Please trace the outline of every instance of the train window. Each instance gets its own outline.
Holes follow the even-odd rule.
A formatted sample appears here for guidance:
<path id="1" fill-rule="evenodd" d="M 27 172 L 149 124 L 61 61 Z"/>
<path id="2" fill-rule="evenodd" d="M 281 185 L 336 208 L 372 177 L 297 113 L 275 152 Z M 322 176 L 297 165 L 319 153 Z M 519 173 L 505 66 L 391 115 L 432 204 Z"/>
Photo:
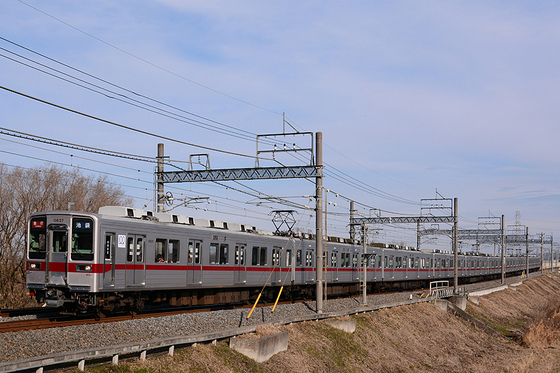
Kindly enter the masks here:
<path id="1" fill-rule="evenodd" d="M 239 265 L 243 266 L 245 265 L 244 261 L 245 257 L 245 245 L 241 244 L 239 244 L 235 246 L 235 265 Z"/>
<path id="2" fill-rule="evenodd" d="M 266 258 L 267 248 L 265 247 L 258 247 L 256 246 L 252 248 L 252 265 L 260 265 L 265 266 L 267 263 L 267 256 Z"/>
<path id="3" fill-rule="evenodd" d="M 280 264 L 280 254 L 282 250 L 282 248 L 278 247 L 273 247 L 272 256 L 272 264 L 274 267 L 278 267 Z"/>
<path id="4" fill-rule="evenodd" d="M 443 259 L 441 261 L 441 266 L 442 268 L 446 268 L 446 261 L 447 260 Z"/>
<path id="5" fill-rule="evenodd" d="M 45 218 L 33 218 L 30 223 L 29 246 L 29 259 L 46 259 L 46 227 Z"/>
<path id="6" fill-rule="evenodd" d="M 169 263 L 179 263 L 180 259 L 180 241 L 178 240 L 169 240 L 168 247 L 168 254 L 167 258 Z"/>
<path id="7" fill-rule="evenodd" d="M 382 266 L 382 256 L 379 256 L 378 259 L 378 268 L 381 268 Z"/>
<path id="8" fill-rule="evenodd" d="M 296 257 L 296 266 L 302 266 L 302 250 L 297 250 Z"/>
<path id="9" fill-rule="evenodd" d="M 419 268 L 419 260 L 417 257 L 415 260 L 415 267 L 418 268 Z"/>
<path id="10" fill-rule="evenodd" d="M 143 238 L 139 237 L 138 239 L 137 237 L 136 250 L 136 262 L 142 262 L 143 260 Z"/>
<path id="11" fill-rule="evenodd" d="M 292 251 L 291 249 L 287 249 L 286 252 L 286 267 L 291 267 L 292 263 Z"/>
<path id="12" fill-rule="evenodd" d="M 426 268 L 425 265 L 426 267 L 426 262 L 425 258 L 420 258 L 420 268 Z"/>
<path id="13" fill-rule="evenodd" d="M 338 267 L 337 253 L 336 252 L 332 252 L 331 255 L 330 266 L 333 267 Z"/>
<path id="14" fill-rule="evenodd" d="M 450 260 L 449 265 L 450 268 L 454 268 L 454 260 Z"/>
<path id="15" fill-rule="evenodd" d="M 157 262 L 162 263 L 167 261 L 167 250 L 164 249 L 167 247 L 167 240 L 163 239 L 156 239 L 155 246 L 155 262 Z"/>
<path id="16" fill-rule="evenodd" d="M 217 264 L 218 258 L 218 243 L 211 243 L 210 245 L 209 264 Z"/>
<path id="17" fill-rule="evenodd" d="M 127 244 L 127 260 L 128 262 L 132 262 L 133 261 L 134 245 L 134 238 L 132 237 L 128 237 Z"/>
<path id="18" fill-rule="evenodd" d="M 384 260 L 384 268 L 388 268 L 388 257 L 385 257 Z"/>
<path id="19" fill-rule="evenodd" d="M 389 258 L 389 268 L 394 268 L 394 256 L 391 255 Z"/>
<path id="20" fill-rule="evenodd" d="M 222 244 L 220 245 L 219 256 L 219 264 L 228 264 L 229 262 L 229 257 L 228 253 L 229 245 L 227 244 Z"/>
<path id="21" fill-rule="evenodd" d="M 342 253 L 342 267 L 349 267 L 350 265 L 350 254 L 348 253 Z"/>
<path id="22" fill-rule="evenodd" d="M 200 264 L 200 250 L 202 242 L 203 241 L 197 240 L 190 240 L 188 245 L 188 259 L 187 259 L 189 264 Z"/>
<path id="23" fill-rule="evenodd" d="M 93 247 L 93 220 L 84 218 L 74 218 L 73 221 L 72 240 L 71 245 L 71 260 L 94 260 Z"/>
<path id="24" fill-rule="evenodd" d="M 67 252 L 67 232 L 65 231 L 53 231 L 52 236 L 53 236 L 52 243 L 52 252 Z"/>
<path id="25" fill-rule="evenodd" d="M 312 251 L 308 250 L 306 252 L 306 265 L 307 267 L 311 267 L 313 264 L 313 255 Z"/>
<path id="26" fill-rule="evenodd" d="M 105 259 L 107 260 L 111 260 L 111 253 L 112 253 L 115 246 L 115 234 L 113 233 L 107 233 L 105 236 Z"/>
<path id="27" fill-rule="evenodd" d="M 357 254 L 353 254 L 352 259 L 352 266 L 353 268 L 357 268 L 358 264 L 358 256 Z"/>
<path id="28" fill-rule="evenodd" d="M 402 266 L 402 258 L 400 257 L 396 257 L 396 268 L 401 268 Z"/>

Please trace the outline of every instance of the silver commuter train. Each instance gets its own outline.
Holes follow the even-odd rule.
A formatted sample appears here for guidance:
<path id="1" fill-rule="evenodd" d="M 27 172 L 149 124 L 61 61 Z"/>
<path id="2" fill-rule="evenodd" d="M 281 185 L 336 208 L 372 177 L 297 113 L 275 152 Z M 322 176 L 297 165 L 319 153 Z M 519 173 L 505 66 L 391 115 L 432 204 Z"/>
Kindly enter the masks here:
<path id="1" fill-rule="evenodd" d="M 264 299 L 274 297 L 281 285 L 288 285 L 285 290 L 285 298 L 309 297 L 314 294 L 316 279 L 315 241 L 311 235 L 297 234 L 291 237 L 275 235 L 249 226 L 163 213 L 157 213 L 131 208 L 110 206 L 101 208 L 98 214 L 69 211 L 35 213 L 28 217 L 26 283 L 31 295 L 50 306 L 62 307 L 73 313 L 91 310 L 106 312 L 121 308 L 140 309 L 147 303 L 163 303 L 190 306 L 222 304 L 251 301 L 266 284 Z M 368 291 L 377 291 L 392 287 L 409 288 L 426 285 L 430 281 L 452 279 L 454 266 L 452 253 L 377 245 L 366 247 L 366 258 Z M 329 295 L 359 292 L 362 277 L 363 246 L 348 239 L 329 237 L 325 259 Z M 501 274 L 500 257 L 459 255 L 459 275 L 462 283 L 497 277 Z M 526 267 L 525 257 L 506 257 L 506 272 L 522 272 Z M 540 258 L 529 257 L 530 270 L 540 269 Z"/>

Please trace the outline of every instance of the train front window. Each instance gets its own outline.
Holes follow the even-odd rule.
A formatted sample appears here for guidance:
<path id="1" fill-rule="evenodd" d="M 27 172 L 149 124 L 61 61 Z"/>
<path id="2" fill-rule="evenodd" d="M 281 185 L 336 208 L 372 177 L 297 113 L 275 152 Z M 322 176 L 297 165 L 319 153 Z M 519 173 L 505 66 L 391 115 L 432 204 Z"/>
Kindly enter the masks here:
<path id="1" fill-rule="evenodd" d="M 93 247 L 93 220 L 86 218 L 74 218 L 72 227 L 71 258 L 73 260 L 94 260 Z"/>
<path id="2" fill-rule="evenodd" d="M 35 218 L 31 220 L 30 228 L 29 241 L 29 259 L 46 259 L 46 224 L 44 218 Z"/>
<path id="3" fill-rule="evenodd" d="M 63 252 L 67 252 L 67 236 L 68 236 L 66 231 L 53 231 L 52 234 L 53 237 L 52 242 L 52 249 L 51 247 L 52 252 L 56 253 Z"/>

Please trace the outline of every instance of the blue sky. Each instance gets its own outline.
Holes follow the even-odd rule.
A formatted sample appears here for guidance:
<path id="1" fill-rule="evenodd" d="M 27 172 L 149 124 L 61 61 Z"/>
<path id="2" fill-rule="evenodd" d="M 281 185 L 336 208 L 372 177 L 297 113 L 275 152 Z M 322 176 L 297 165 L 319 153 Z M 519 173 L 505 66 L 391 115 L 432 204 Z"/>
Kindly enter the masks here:
<path id="1" fill-rule="evenodd" d="M 13 0 L 3 2 L 0 17 L 0 36 L 105 80 L 198 115 L 254 134 L 282 132 L 282 112 L 300 130 L 324 133 L 324 159 L 339 177 L 325 177 L 325 187 L 362 203 L 361 212 L 367 215 L 370 207 L 403 214 L 419 215 L 419 207 L 364 192 L 341 181 L 345 179 L 411 201 L 441 196 L 459 198 L 460 227 L 475 228 L 478 217 L 505 214 L 507 224 L 514 224 L 516 210 L 531 233 L 544 232 L 559 237 L 560 179 L 558 164 L 559 113 L 560 5 L 556 2 L 479 1 L 379 2 L 290 1 L 282 2 L 233 1 L 99 1 L 93 2 Z M 122 124 L 201 145 L 254 155 L 254 142 L 206 130 L 141 110 L 48 76 L 2 57 L 0 61 L 0 85 Z M 68 113 L 1 90 L 0 95 L 0 126 L 50 138 L 126 153 L 155 156 L 158 140 Z M 111 180 L 124 186 L 139 206 L 151 203 L 151 165 L 44 146 L 73 156 L 27 147 L 40 145 L 0 134 L 0 149 L 21 155 L 2 153 L 0 159 L 7 164 L 31 167 L 53 161 L 143 180 L 139 181 L 112 176 Z M 175 195 L 216 197 L 208 212 L 177 207 L 177 213 L 219 216 L 223 220 L 249 220 L 270 230 L 269 209 L 256 206 L 258 200 L 245 194 L 210 185 L 186 185 L 174 191 Z M 243 183 L 264 193 L 279 196 L 313 195 L 313 186 L 309 181 L 292 181 Z M 337 203 L 329 230 L 335 235 L 344 235 L 348 201 L 330 194 L 329 200 Z M 251 167 L 255 160 L 211 152 L 211 167 Z M 386 228 L 378 234 L 382 241 L 415 243 L 414 230 Z M 166 142 L 166 154 L 175 160 L 188 160 L 188 155 L 208 151 Z M 47 62 L 0 39 L 0 47 Z M 300 227 L 309 229 L 313 223 L 303 209 L 297 217 Z M 309 204 L 308 198 L 292 198 L 298 203 Z"/>

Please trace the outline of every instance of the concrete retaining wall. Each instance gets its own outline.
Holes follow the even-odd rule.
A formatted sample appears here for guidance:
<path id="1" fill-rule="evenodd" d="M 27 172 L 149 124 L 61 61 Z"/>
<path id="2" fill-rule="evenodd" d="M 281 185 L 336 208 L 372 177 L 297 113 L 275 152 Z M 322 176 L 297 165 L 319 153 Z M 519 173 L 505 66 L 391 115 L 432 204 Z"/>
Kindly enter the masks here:
<path id="1" fill-rule="evenodd" d="M 282 331 L 272 335 L 262 337 L 258 339 L 249 339 L 236 337 L 230 339 L 230 348 L 231 348 L 260 363 L 266 361 L 276 353 L 287 350 L 289 338 L 289 331 Z"/>

